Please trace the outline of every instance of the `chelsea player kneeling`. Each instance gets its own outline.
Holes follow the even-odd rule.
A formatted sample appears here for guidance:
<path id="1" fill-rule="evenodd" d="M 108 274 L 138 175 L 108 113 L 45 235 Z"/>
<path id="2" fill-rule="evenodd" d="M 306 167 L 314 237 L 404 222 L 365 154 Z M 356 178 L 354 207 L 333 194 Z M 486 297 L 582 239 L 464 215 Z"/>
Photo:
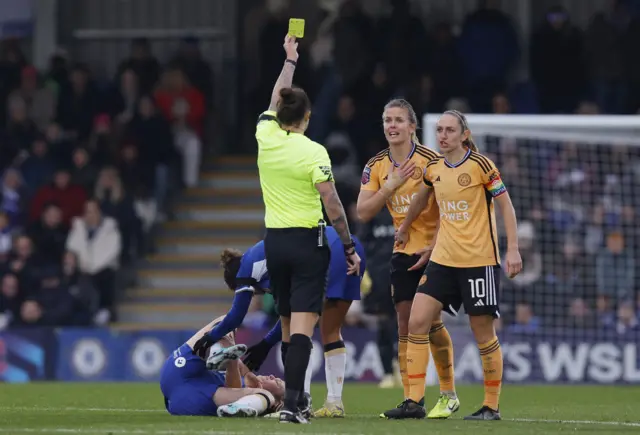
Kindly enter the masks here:
<path id="1" fill-rule="evenodd" d="M 343 417 L 345 414 L 342 402 L 342 390 L 346 367 L 346 348 L 341 336 L 341 328 L 349 308 L 354 300 L 360 300 L 360 285 L 366 266 L 364 248 L 358 239 L 354 237 L 356 251 L 361 259 L 360 276 L 348 275 L 344 251 L 342 244 L 335 229 L 327 226 L 326 231 L 327 240 L 331 250 L 331 256 L 327 288 L 323 310 L 320 320 L 320 329 L 325 358 L 325 372 L 328 392 L 324 406 L 315 413 L 315 417 Z M 223 252 L 221 262 L 224 269 L 224 278 L 230 289 L 236 290 L 232 308 L 222 321 L 196 343 L 193 350 L 208 349 L 226 334 L 240 326 L 248 311 L 253 295 L 259 293 L 269 292 L 269 279 L 264 250 L 264 244 L 262 240 L 242 254 L 238 251 L 228 249 Z M 271 348 L 282 339 L 281 325 L 279 321 L 263 340 L 248 349 L 244 362 L 249 369 L 257 371 L 265 360 Z M 302 414 L 307 418 L 311 416 L 311 404 L 310 387 L 311 371 L 307 370 L 304 396 L 300 398 L 298 406 Z M 209 369 L 215 369 L 228 359 L 223 346 L 215 346 L 207 362 Z M 286 356 L 288 336 L 281 345 L 283 362 Z"/>
<path id="2" fill-rule="evenodd" d="M 224 319 L 219 317 L 204 327 L 169 356 L 162 367 L 160 378 L 160 388 L 164 397 L 165 407 L 171 415 L 235 417 L 256 417 L 275 412 L 281 407 L 285 389 L 283 381 L 273 376 L 255 376 L 239 359 L 247 349 L 245 345 L 236 345 L 233 331 L 220 338 L 220 345 L 225 347 L 226 372 L 208 370 L 205 362 L 206 352 L 192 352 L 199 339 Z"/>

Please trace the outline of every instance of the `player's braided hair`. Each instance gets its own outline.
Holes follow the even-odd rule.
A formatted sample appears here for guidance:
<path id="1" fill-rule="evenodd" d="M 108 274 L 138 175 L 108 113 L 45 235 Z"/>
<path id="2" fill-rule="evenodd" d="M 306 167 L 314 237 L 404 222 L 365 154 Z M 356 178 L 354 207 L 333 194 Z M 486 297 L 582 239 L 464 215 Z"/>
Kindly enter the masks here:
<path id="1" fill-rule="evenodd" d="M 239 250 L 233 249 L 228 248 L 223 250 L 220 257 L 220 265 L 224 271 L 224 278 L 225 282 L 230 289 L 235 290 L 236 286 L 236 276 L 239 270 L 241 261 L 242 254 Z"/>
<path id="2" fill-rule="evenodd" d="M 387 103 L 384 108 L 385 111 L 390 108 L 402 108 L 407 110 L 409 121 L 416 126 L 416 130 L 419 127 L 416 113 L 411 104 L 407 100 L 403 99 L 393 99 Z M 421 144 L 416 133 L 417 132 L 413 132 L 411 137 L 412 141 L 418 145 L 422 145 Z"/>
<path id="3" fill-rule="evenodd" d="M 464 114 L 457 110 L 448 110 L 443 113 L 445 114 L 449 114 L 457 118 L 459 122 L 463 132 L 466 130 L 470 130 L 468 125 L 467 120 Z M 479 151 L 470 134 L 469 137 L 463 141 L 463 145 L 475 152 Z"/>

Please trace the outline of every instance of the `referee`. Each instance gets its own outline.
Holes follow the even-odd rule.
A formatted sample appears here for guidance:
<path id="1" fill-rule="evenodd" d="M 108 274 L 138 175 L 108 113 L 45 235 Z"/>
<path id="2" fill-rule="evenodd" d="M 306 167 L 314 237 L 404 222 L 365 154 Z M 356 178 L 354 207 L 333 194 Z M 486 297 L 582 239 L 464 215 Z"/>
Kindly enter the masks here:
<path id="1" fill-rule="evenodd" d="M 304 404 L 304 380 L 311 353 L 311 337 L 323 305 L 330 254 L 325 235 L 321 199 L 328 217 L 344 245 L 349 274 L 359 274 L 360 259 L 355 250 L 344 210 L 334 185 L 330 159 L 325 148 L 304 135 L 309 123 L 311 104 L 307 95 L 302 89 L 291 87 L 298 56 L 296 39 L 288 34 L 283 42 L 287 57 L 273 90 L 269 109 L 260 115 L 256 131 L 258 146 L 258 167 L 265 208 L 265 251 L 272 291 L 282 323 L 282 356 L 286 389 L 283 409 L 280 414 L 280 423 L 308 423 L 307 409 L 299 409 L 299 403 Z"/>

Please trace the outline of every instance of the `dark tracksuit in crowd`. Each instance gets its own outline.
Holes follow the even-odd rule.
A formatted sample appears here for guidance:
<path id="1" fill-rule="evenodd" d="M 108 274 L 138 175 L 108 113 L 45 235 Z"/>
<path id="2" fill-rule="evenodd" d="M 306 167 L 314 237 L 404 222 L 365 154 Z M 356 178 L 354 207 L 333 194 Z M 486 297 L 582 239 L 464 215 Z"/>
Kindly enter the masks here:
<path id="1" fill-rule="evenodd" d="M 391 294 L 390 263 L 393 249 L 395 232 L 391 215 L 385 207 L 374 219 L 361 227 L 359 237 L 364 246 L 367 260 L 367 269 L 372 282 L 371 292 L 363 299 L 364 307 L 367 312 L 379 316 L 377 342 L 383 367 L 386 375 L 393 374 L 393 359 L 396 354 L 397 332 L 397 325 L 396 314 Z"/>

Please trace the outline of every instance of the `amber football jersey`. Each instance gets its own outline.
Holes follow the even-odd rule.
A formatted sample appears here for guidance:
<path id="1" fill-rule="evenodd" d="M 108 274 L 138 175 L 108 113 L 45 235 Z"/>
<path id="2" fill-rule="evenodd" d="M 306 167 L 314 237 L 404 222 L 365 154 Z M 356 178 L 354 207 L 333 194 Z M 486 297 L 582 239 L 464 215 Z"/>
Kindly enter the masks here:
<path id="1" fill-rule="evenodd" d="M 409 158 L 415 162 L 416 167 L 411 177 L 394 194 L 387 202 L 387 206 L 393 219 L 393 224 L 396 229 L 401 225 L 407 213 L 412 199 L 421 188 L 424 169 L 429 161 L 438 158 L 439 154 L 424 146 L 415 144 Z M 406 246 L 402 249 L 394 248 L 394 252 L 409 254 L 414 254 L 419 250 L 428 246 L 434 236 L 437 225 L 438 211 L 432 198 L 427 206 L 416 220 L 412 223 L 410 239 Z M 389 172 L 393 166 L 398 167 L 399 163 L 393 162 L 388 147 L 369 160 L 363 171 L 361 182 L 361 190 L 378 191 L 384 184 L 388 178 Z"/>
<path id="2" fill-rule="evenodd" d="M 425 172 L 424 183 L 433 187 L 440 217 L 440 227 L 436 244 L 430 259 L 439 264 L 454 267 L 480 267 L 500 264 L 497 233 L 493 199 L 505 193 L 506 189 L 502 181 L 498 170 L 490 159 L 470 150 L 456 166 L 448 163 L 444 157 L 439 157 L 428 163 Z"/>

